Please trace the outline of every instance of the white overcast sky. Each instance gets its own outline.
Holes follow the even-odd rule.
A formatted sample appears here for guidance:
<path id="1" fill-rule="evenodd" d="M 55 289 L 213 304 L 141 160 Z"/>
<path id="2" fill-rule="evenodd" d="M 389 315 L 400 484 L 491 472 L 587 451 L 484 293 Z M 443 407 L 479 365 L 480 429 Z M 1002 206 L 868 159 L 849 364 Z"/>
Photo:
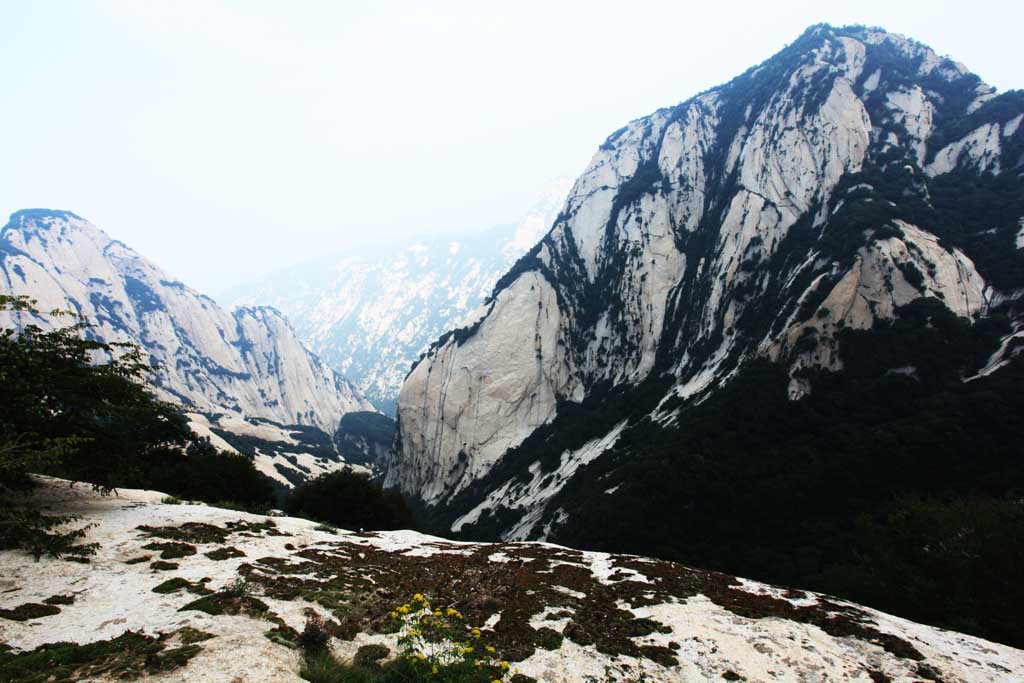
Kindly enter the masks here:
<path id="1" fill-rule="evenodd" d="M 0 22 L 0 214 L 28 207 L 62 208 L 79 213 L 189 284 L 213 293 L 258 275 L 358 243 L 443 231 L 478 229 L 515 221 L 550 177 L 579 174 L 605 136 L 628 121 L 727 80 L 774 53 L 814 22 L 866 23 L 909 35 L 957 59 L 1001 90 L 1023 87 L 1024 1 L 864 0 L 836 3 L 821 0 L 620 2 L 255 2 L 124 0 L 1 0 Z"/>

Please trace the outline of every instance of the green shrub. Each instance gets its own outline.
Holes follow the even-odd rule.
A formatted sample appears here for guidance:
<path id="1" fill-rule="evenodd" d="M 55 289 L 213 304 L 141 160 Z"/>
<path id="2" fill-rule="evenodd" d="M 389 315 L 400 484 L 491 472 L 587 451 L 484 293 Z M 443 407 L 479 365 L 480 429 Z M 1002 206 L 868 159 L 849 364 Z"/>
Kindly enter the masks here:
<path id="1" fill-rule="evenodd" d="M 331 637 L 327 630 L 325 622 L 323 618 L 316 614 L 308 616 L 303 630 L 298 639 L 298 644 L 305 652 L 313 654 L 327 650 L 328 645 Z"/>
<path id="2" fill-rule="evenodd" d="M 134 486 L 164 491 L 177 499 L 198 500 L 224 507 L 249 512 L 262 513 L 274 505 L 275 483 L 256 469 L 251 457 L 217 450 L 207 439 L 196 439 L 185 449 L 169 449 L 153 454 L 140 463 L 130 483 Z"/>
<path id="3" fill-rule="evenodd" d="M 46 332 L 36 324 L 0 329 L 0 471 L 0 494 L 10 501 L 18 493 L 29 493 L 33 485 L 29 473 L 48 474 L 89 483 L 104 493 L 119 487 L 157 488 L 175 496 L 211 502 L 224 500 L 249 509 L 266 509 L 273 502 L 274 484 L 255 469 L 251 459 L 217 451 L 208 441 L 195 438 L 180 408 L 157 399 L 145 385 L 153 370 L 140 348 L 130 344 L 98 342 L 88 321 L 70 312 L 50 312 L 50 319 L 69 318 L 69 324 Z M 38 558 L 44 555 L 79 559 L 95 551 L 95 545 L 80 545 L 85 530 L 62 529 L 73 517 L 41 515 L 34 507 L 30 495 L 0 509 L 0 549 L 22 548 Z M 28 298 L 0 295 L 0 310 L 12 310 L 27 318 L 44 318 Z"/>
<path id="4" fill-rule="evenodd" d="M 412 514 L 399 494 L 391 491 L 384 491 L 366 475 L 346 468 L 323 474 L 295 488 L 285 501 L 284 509 L 291 514 L 304 517 L 351 530 L 388 530 L 414 527 L 414 522 Z"/>

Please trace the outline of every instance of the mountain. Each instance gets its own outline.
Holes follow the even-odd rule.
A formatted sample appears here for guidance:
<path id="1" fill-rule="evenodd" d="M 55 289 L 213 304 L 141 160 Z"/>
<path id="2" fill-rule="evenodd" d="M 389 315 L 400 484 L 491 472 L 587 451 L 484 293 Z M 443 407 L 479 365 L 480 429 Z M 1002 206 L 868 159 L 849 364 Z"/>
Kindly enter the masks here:
<path id="1" fill-rule="evenodd" d="M 123 243 L 71 212 L 34 209 L 15 212 L 0 233 L 0 294 L 25 294 L 37 300 L 38 310 L 68 309 L 95 323 L 94 333 L 105 341 L 137 343 L 156 367 L 152 385 L 161 397 L 189 408 L 194 427 L 207 436 L 211 426 L 243 437 L 263 428 L 263 438 L 297 447 L 296 433 L 323 431 L 328 445 L 344 414 L 373 409 L 358 390 L 305 349 L 281 312 L 269 307 L 243 307 L 228 314 L 211 299 L 177 281 Z M 15 327 L 27 324 L 52 325 L 53 317 L 1 312 Z M 335 462 L 322 462 L 323 467 L 337 466 L 337 455 L 332 453 Z M 308 453 L 308 447 L 289 449 Z"/>
<path id="2" fill-rule="evenodd" d="M 350 379 L 379 409 L 391 413 L 402 382 L 412 364 L 436 336 L 461 323 L 491 291 L 498 278 L 547 231 L 564 202 L 571 180 L 562 177 L 549 182 L 537 202 L 514 227 L 498 227 L 487 231 L 420 240 L 408 245 L 368 247 L 352 254 L 324 259 L 275 274 L 260 282 L 233 289 L 224 297 L 234 305 L 269 304 L 283 311 L 293 323 L 300 338 L 323 359 Z"/>
<path id="3" fill-rule="evenodd" d="M 994 683 L 1017 680 L 1024 667 L 1024 651 L 916 623 L 821 594 L 784 588 L 646 558 L 579 551 L 543 543 L 461 544 L 408 531 L 351 533 L 297 518 L 259 516 L 210 506 L 166 504 L 165 493 L 127 489 L 108 497 L 52 479 L 38 495 L 56 509 L 73 509 L 86 526 L 83 542 L 100 544 L 87 565 L 44 557 L 34 562 L 22 551 L 0 550 L 0 621 L 5 647 L 0 649 L 0 681 L 160 680 L 300 683 L 304 680 L 376 680 L 329 669 L 319 677 L 301 675 L 307 618 L 319 616 L 331 651 L 347 660 L 378 662 L 402 657 L 404 648 L 394 613 L 419 594 L 463 621 L 453 631 L 480 626 L 472 645 L 480 656 L 493 647 L 495 656 L 509 663 L 508 672 L 487 677 L 518 683 L 586 683 L 595 681 L 722 682 L 805 681 Z M 429 654 L 447 651 L 449 641 L 440 640 L 423 649 Z"/>
<path id="4" fill-rule="evenodd" d="M 773 57 L 724 85 L 630 123 L 602 143 L 548 234 L 500 279 L 478 317 L 436 340 L 402 385 L 398 406 L 400 444 L 390 463 L 385 483 L 419 501 L 421 517 L 436 529 L 482 539 L 538 539 L 605 550 L 645 553 L 792 583 L 848 587 L 856 595 L 885 593 L 862 567 L 877 552 L 921 591 L 888 592 L 880 601 L 911 601 L 934 622 L 959 623 L 937 577 L 904 572 L 909 565 L 944 572 L 958 562 L 949 540 L 972 532 L 955 526 L 968 513 L 1001 533 L 995 510 L 1020 525 L 1024 471 L 1017 442 L 1024 406 L 1020 389 L 1024 283 L 1024 91 L 999 94 L 964 67 L 911 40 L 874 28 L 817 25 Z M 978 610 L 991 636 L 1024 643 L 1024 631 L 991 620 L 999 601 Z M 987 544 L 995 564 L 1010 572 L 1006 559 Z M 903 523 L 916 542 L 894 538 Z"/>

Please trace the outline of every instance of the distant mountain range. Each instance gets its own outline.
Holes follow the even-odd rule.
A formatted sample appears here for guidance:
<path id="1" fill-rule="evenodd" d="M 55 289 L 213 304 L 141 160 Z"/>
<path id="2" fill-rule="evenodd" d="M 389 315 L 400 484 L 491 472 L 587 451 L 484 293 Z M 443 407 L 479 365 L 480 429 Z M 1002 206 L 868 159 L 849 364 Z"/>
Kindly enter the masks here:
<path id="1" fill-rule="evenodd" d="M 402 382 L 414 362 L 441 333 L 460 324 L 488 296 L 500 276 L 548 231 L 562 206 L 572 181 L 561 177 L 548 183 L 539 199 L 515 226 L 503 226 L 480 232 L 431 238 L 392 247 L 378 245 L 337 257 L 323 259 L 286 270 L 250 284 L 231 289 L 219 298 L 232 306 L 270 305 L 283 312 L 294 326 L 299 338 L 324 360 L 347 377 L 378 409 L 391 413 Z"/>

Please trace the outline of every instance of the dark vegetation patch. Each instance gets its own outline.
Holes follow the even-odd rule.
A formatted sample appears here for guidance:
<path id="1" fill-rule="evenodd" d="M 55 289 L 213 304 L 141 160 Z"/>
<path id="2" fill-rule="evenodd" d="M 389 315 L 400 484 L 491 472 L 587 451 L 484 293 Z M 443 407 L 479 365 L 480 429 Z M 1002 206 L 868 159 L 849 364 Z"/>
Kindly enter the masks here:
<path id="1" fill-rule="evenodd" d="M 279 530 L 275 521 L 271 519 L 267 519 L 261 522 L 253 522 L 242 520 L 235 522 L 229 522 L 224 526 L 232 533 L 236 533 L 244 537 L 273 536 L 290 536 L 291 534 Z"/>
<path id="2" fill-rule="evenodd" d="M 360 647 L 357 651 L 353 659 L 353 663 L 357 666 L 370 667 L 379 666 L 378 662 L 387 657 L 390 653 L 390 649 L 384 645 L 378 644 L 371 644 Z"/>
<path id="3" fill-rule="evenodd" d="M 267 631 L 264 635 L 268 640 L 292 649 L 299 647 L 298 643 L 300 635 L 295 629 L 283 623 L 279 623 L 273 628 Z"/>
<path id="4" fill-rule="evenodd" d="M 162 594 L 166 594 L 178 592 L 183 590 L 198 595 L 207 595 L 213 592 L 204 585 L 207 581 L 192 582 L 180 577 L 176 577 L 165 581 L 152 588 L 152 592 Z"/>
<path id="5" fill-rule="evenodd" d="M 124 563 L 130 565 L 143 563 L 149 561 L 152 556 L 144 555 L 125 560 Z"/>
<path id="6" fill-rule="evenodd" d="M 97 543 L 82 543 L 89 526 L 69 530 L 65 526 L 78 520 L 76 516 L 43 514 L 30 508 L 30 504 L 20 505 L 12 499 L 0 512 L 0 550 L 13 549 L 23 549 L 37 560 L 44 556 L 71 561 L 85 562 L 98 548 Z M 20 494 L 29 494 L 33 484 L 28 481 L 22 481 L 6 488 L 0 474 L 0 493 L 10 488 Z M 4 445 L 0 437 L 0 446 Z"/>
<path id="7" fill-rule="evenodd" d="M 204 553 L 205 556 L 212 560 L 219 561 L 246 556 L 244 552 L 232 546 L 226 546 Z"/>
<path id="8" fill-rule="evenodd" d="M 75 597 L 72 593 L 68 595 L 55 595 L 48 598 L 43 601 L 46 605 L 72 605 L 75 601 Z"/>
<path id="9" fill-rule="evenodd" d="M 288 513 L 351 530 L 389 530 L 415 527 L 414 517 L 398 492 L 383 490 L 380 484 L 371 480 L 368 474 L 356 472 L 349 467 L 323 474 L 296 487 L 285 502 L 285 509 Z"/>
<path id="10" fill-rule="evenodd" d="M 309 615 L 306 620 L 303 631 L 299 635 L 297 643 L 306 653 L 313 653 L 322 651 L 327 649 L 331 639 L 331 635 L 326 626 L 326 620 L 319 615 L 314 613 Z"/>
<path id="11" fill-rule="evenodd" d="M 382 664 L 377 662 L 359 663 L 354 659 L 350 661 L 340 661 L 328 649 L 306 654 L 299 676 L 311 683 L 412 683 L 418 681 L 443 681 L 447 683 L 492 683 L 500 673 L 474 666 L 471 661 L 458 661 L 444 667 L 438 675 L 433 675 L 428 666 L 412 661 L 405 657 L 394 658 Z M 512 683 L 537 683 L 534 679 L 517 674 L 506 679 Z"/>
<path id="12" fill-rule="evenodd" d="M 224 541 L 231 532 L 218 526 L 205 523 L 188 522 L 178 526 L 153 527 L 144 525 L 137 528 L 147 536 L 195 544 L 204 543 L 219 543 Z"/>
<path id="13" fill-rule="evenodd" d="M 191 544 L 223 544 L 233 533 L 245 537 L 258 537 L 263 535 L 276 536 L 284 536 L 288 534 L 279 530 L 273 520 L 269 519 L 261 522 L 254 522 L 243 520 L 228 522 L 222 527 L 213 524 L 190 522 L 177 526 L 163 526 L 159 527 L 141 526 L 137 528 L 147 537 L 169 539 L 169 543 L 154 542 L 141 547 L 146 549 L 159 550 L 166 552 L 183 552 L 184 555 L 169 556 L 162 554 L 165 559 L 195 554 L 195 547 Z M 221 548 L 222 556 L 211 559 L 225 559 L 229 557 L 242 556 L 236 548 Z M 192 552 L 188 552 L 188 548 L 192 548 Z"/>
<path id="14" fill-rule="evenodd" d="M 205 612 L 214 616 L 225 614 L 235 615 L 242 614 L 258 616 L 267 612 L 269 608 L 263 601 L 251 596 L 241 596 L 218 593 L 199 598 L 182 607 L 180 611 L 194 610 Z"/>
<path id="15" fill-rule="evenodd" d="M 10 609 L 0 609 L 0 618 L 16 621 L 24 621 L 32 619 L 36 619 L 60 613 L 60 608 L 52 604 L 26 603 Z"/>
<path id="16" fill-rule="evenodd" d="M 256 469 L 251 456 L 219 451 L 207 441 L 197 440 L 182 452 L 165 453 L 158 461 L 144 461 L 135 479 L 130 482 L 130 486 L 162 491 L 182 499 L 201 501 L 216 505 L 236 507 L 259 514 L 274 506 L 278 495 L 276 483 Z"/>
<path id="17" fill-rule="evenodd" d="M 153 542 L 142 546 L 142 548 L 161 552 L 159 557 L 165 560 L 177 559 L 189 556 L 195 555 L 197 551 L 195 546 L 187 543 L 175 542 Z"/>
<path id="18" fill-rule="evenodd" d="M 213 615 L 229 614 L 233 615 L 244 614 L 257 617 L 269 618 L 273 616 L 266 603 L 250 594 L 250 585 L 242 578 L 232 584 L 215 593 L 208 594 L 183 606 L 179 611 L 197 610 Z"/>
<path id="19" fill-rule="evenodd" d="M 176 670 L 186 665 L 202 648 L 197 644 L 214 636 L 192 628 L 187 628 L 157 637 L 129 631 L 115 638 L 82 645 L 64 642 L 46 644 L 30 651 L 18 652 L 0 650 L 0 680 L 24 683 L 52 683 L 109 678 L 129 680 Z"/>
<path id="20" fill-rule="evenodd" d="M 278 462 L 273 462 L 273 466 L 277 473 L 281 475 L 292 487 L 296 487 L 302 484 L 307 478 L 305 474 L 291 466 Z"/>
<path id="21" fill-rule="evenodd" d="M 167 562 L 160 560 L 156 560 L 150 564 L 150 568 L 156 571 L 167 571 L 179 569 L 179 565 L 177 563 Z"/>

